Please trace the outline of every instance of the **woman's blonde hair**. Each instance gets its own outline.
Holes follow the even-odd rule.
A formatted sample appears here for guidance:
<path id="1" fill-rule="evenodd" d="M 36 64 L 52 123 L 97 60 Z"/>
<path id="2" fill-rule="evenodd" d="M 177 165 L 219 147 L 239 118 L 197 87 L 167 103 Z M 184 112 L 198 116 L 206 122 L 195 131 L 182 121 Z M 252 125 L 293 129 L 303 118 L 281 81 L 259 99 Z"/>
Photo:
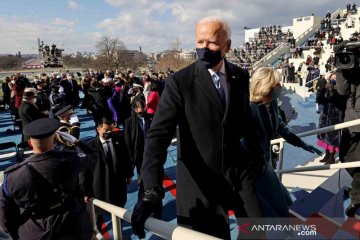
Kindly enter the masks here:
<path id="1" fill-rule="evenodd" d="M 280 84 L 280 80 L 281 78 L 279 72 L 269 67 L 261 67 L 254 72 L 251 78 L 250 87 L 250 100 L 251 102 L 260 103 L 266 103 L 272 100 L 271 95 L 274 87 Z"/>

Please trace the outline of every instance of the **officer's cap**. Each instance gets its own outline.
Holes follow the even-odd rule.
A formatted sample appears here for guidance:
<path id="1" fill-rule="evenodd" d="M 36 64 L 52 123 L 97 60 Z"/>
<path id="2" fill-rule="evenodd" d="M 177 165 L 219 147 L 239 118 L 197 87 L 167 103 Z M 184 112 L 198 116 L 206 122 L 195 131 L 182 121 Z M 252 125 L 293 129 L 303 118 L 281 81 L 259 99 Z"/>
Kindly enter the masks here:
<path id="1" fill-rule="evenodd" d="M 36 98 L 37 94 L 37 90 L 34 88 L 25 88 L 23 95 L 23 99 L 27 99 Z"/>
<path id="2" fill-rule="evenodd" d="M 64 107 L 55 113 L 55 116 L 58 117 L 62 117 L 66 115 L 74 113 L 73 108 L 71 105 L 68 105 Z"/>
<path id="3" fill-rule="evenodd" d="M 60 124 L 58 120 L 51 118 L 42 118 L 37 120 L 33 121 L 26 125 L 23 131 L 23 134 L 35 139 L 43 139 L 48 137 L 54 134 L 60 126 Z"/>
<path id="4" fill-rule="evenodd" d="M 143 88 L 143 86 L 139 84 L 134 83 L 133 86 L 133 88 Z"/>

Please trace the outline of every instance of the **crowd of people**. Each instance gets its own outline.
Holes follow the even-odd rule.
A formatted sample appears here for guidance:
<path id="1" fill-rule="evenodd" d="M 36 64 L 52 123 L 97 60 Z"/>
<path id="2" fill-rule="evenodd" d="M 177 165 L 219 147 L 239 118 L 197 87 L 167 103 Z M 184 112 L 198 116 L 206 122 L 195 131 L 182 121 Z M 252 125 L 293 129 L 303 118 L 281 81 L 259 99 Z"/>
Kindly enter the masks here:
<path id="1" fill-rule="evenodd" d="M 289 30 L 285 32 L 282 31 L 282 26 L 272 25 L 274 26 L 264 26 L 260 28 L 259 32 L 255 35 L 254 39 L 249 42 L 244 43 L 244 45 L 240 52 L 240 58 L 242 63 L 254 63 L 259 60 L 280 45 L 285 42 L 291 44 L 294 40 L 292 32 Z"/>
<path id="2" fill-rule="evenodd" d="M 89 198 L 96 198 L 121 207 L 126 203 L 127 184 L 133 181 L 135 167 L 138 178 L 138 198 L 133 210 L 131 221 L 133 232 L 140 238 L 145 238 L 144 225 L 149 216 L 161 218 L 164 191 L 162 183 L 168 147 L 176 134 L 178 152 L 176 188 L 177 221 L 179 225 L 224 239 L 230 239 L 228 212 L 233 210 L 239 226 L 243 217 L 273 218 L 282 223 L 289 215 L 290 195 L 275 174 L 276 161 L 272 158 L 270 141 L 279 135 L 285 138 L 290 144 L 320 156 L 322 151 L 306 143 L 289 130 L 279 112 L 278 101 L 281 90 L 281 74 L 270 67 L 264 67 L 254 70 L 250 84 L 248 72 L 226 60 L 225 55 L 231 50 L 231 30 L 227 22 L 218 17 L 207 17 L 199 20 L 195 28 L 198 60 L 178 72 L 157 73 L 143 73 L 138 77 L 130 70 L 123 72 L 108 70 L 104 72 L 89 70 L 79 84 L 73 73 L 54 73 L 50 76 L 42 74 L 31 81 L 19 73 L 5 79 L 3 87 L 5 100 L 15 117 L 21 119 L 23 140 L 27 140 L 34 154 L 22 162 L 6 169 L 0 193 L 0 236 L 24 239 L 91 239 L 93 233 L 84 207 Z M 352 120 L 357 113 L 348 111 L 357 107 L 356 97 L 349 100 L 348 92 L 351 84 L 358 83 L 352 72 L 340 72 L 342 81 L 337 84 L 333 74 L 319 86 L 319 102 L 322 106 L 321 124 L 333 124 L 345 120 Z M 327 163 L 334 163 L 334 152 L 340 147 L 341 160 L 356 161 L 354 152 L 358 153 L 359 132 L 355 127 L 342 137 L 338 131 L 332 135 L 319 135 L 319 145 L 327 149 L 323 161 Z M 248 50 L 266 54 L 265 49 L 272 49 L 283 41 L 293 43 L 291 33 L 283 33 L 280 27 L 261 27 L 256 43 L 247 45 Z M 80 103 L 94 117 L 96 136 L 87 143 L 80 140 L 81 121 L 75 112 Z M 359 171 L 355 168 L 351 204 L 346 212 L 351 217 L 360 206 L 359 193 Z M 316 64 L 309 60 L 308 68 L 312 79 L 320 75 Z M 286 81 L 294 82 L 295 67 L 288 64 Z M 96 219 L 99 229 L 103 219 L 103 211 L 97 211 Z M 337 104 L 341 95 L 348 103 L 347 107 L 340 108 Z M 268 232 L 255 232 L 254 238 L 265 239 Z M 289 232 L 282 232 L 281 239 L 290 238 Z M 80 89 L 85 94 L 81 102 L 79 93 Z M 60 152 L 56 146 L 61 146 Z"/>

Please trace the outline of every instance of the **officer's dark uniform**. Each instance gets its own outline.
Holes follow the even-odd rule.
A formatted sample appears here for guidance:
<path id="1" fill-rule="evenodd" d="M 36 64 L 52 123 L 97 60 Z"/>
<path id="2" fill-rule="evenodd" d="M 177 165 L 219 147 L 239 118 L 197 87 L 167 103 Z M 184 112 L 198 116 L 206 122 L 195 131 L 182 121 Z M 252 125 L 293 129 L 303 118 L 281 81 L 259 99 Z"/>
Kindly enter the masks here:
<path id="1" fill-rule="evenodd" d="M 52 150 L 42 153 L 33 154 L 28 159 L 5 170 L 4 175 L 4 181 L 1 187 L 0 196 L 0 231 L 6 231 L 15 239 L 91 239 L 92 235 L 92 231 L 87 214 L 85 205 L 78 191 L 78 174 L 96 161 L 97 157 L 96 153 L 91 152 L 83 143 L 79 142 L 79 145 L 86 154 L 82 154 L 74 152 L 56 152 Z M 52 136 L 59 127 L 59 122 L 54 119 L 39 119 L 27 125 L 23 133 L 35 139 L 42 139 Z"/>
<path id="2" fill-rule="evenodd" d="M 64 107 L 55 113 L 55 116 L 60 119 L 60 125 L 58 131 L 59 131 L 71 134 L 73 136 L 78 139 L 79 139 L 80 135 L 80 124 L 79 122 L 71 124 L 68 122 L 61 121 L 61 117 L 62 118 L 66 115 L 68 115 L 74 113 L 72 104 Z M 60 144 L 61 145 L 60 150 L 70 149 L 71 150 L 75 150 L 75 147 L 70 147 L 63 144 L 61 138 L 57 137 L 59 138 L 57 139 Z"/>

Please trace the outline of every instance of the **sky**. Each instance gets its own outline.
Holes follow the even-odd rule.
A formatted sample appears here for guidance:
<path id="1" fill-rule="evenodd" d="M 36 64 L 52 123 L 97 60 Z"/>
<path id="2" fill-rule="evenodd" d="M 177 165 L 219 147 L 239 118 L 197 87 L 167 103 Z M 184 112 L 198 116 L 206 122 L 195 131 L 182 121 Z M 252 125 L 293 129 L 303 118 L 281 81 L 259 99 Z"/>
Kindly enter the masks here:
<path id="1" fill-rule="evenodd" d="M 83 52 L 96 52 L 96 43 L 100 41 L 101 37 L 106 36 L 119 39 L 124 43 L 127 49 L 136 50 L 141 46 L 143 52 L 148 53 L 169 49 L 178 38 L 181 49 L 193 49 L 195 45 L 195 33 L 194 29 L 197 21 L 202 17 L 217 15 L 227 20 L 232 30 L 232 47 L 238 47 L 244 42 L 244 27 L 254 28 L 266 25 L 278 25 L 287 26 L 292 24 L 292 19 L 303 16 L 308 16 L 313 13 L 318 16 L 324 16 L 327 11 L 333 12 L 339 8 L 345 8 L 348 1 L 337 0 L 221 0 L 89 0 L 0 0 L 0 54 L 14 54 L 20 51 L 24 54 L 29 53 L 37 53 L 37 40 L 38 36 L 46 44 L 50 45 L 55 44 L 69 53 L 78 51 Z"/>

